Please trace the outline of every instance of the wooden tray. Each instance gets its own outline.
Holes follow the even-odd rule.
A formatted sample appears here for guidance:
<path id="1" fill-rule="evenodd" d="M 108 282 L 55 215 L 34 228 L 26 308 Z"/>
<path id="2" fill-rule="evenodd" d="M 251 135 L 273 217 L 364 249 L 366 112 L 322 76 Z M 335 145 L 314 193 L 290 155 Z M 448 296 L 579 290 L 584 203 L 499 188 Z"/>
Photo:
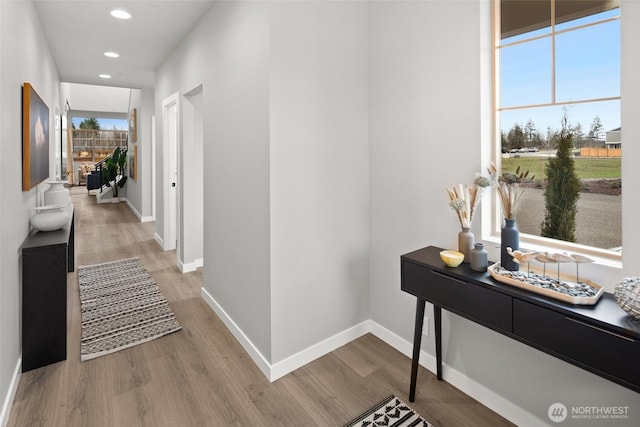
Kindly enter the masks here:
<path id="1" fill-rule="evenodd" d="M 595 305 L 604 292 L 604 288 L 601 286 L 588 280 L 580 280 L 580 283 L 584 284 L 592 288 L 596 291 L 595 295 L 590 297 L 582 296 L 574 296 L 551 289 L 540 287 L 532 284 L 499 274 L 498 270 L 500 263 L 498 262 L 488 267 L 488 272 L 495 280 L 555 299 L 563 301 L 571 304 L 582 305 Z M 571 284 L 575 283 L 575 276 L 571 277 L 561 273 L 559 278 L 562 282 Z M 539 266 L 532 263 L 529 268 L 529 272 L 542 275 L 543 269 Z M 557 279 L 557 275 L 553 275 L 555 265 L 549 264 L 547 267 L 547 276 L 551 279 Z M 524 272 L 525 265 L 521 265 L 521 271 Z"/>

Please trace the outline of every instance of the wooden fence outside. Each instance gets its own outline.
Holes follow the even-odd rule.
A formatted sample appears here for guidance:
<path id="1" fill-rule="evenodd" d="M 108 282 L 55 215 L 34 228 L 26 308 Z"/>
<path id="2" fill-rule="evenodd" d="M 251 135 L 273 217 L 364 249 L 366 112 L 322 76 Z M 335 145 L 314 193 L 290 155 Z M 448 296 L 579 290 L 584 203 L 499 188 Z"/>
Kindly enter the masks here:
<path id="1" fill-rule="evenodd" d="M 584 147 L 580 149 L 580 157 L 610 157 L 614 158 L 617 157 L 621 157 L 621 148 L 596 147 Z"/>

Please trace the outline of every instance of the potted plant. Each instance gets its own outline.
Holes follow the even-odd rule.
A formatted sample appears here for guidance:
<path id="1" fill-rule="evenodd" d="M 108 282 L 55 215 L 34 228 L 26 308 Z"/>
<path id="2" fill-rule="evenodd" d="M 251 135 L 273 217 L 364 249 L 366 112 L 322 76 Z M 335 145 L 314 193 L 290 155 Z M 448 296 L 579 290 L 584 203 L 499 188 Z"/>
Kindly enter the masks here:
<path id="1" fill-rule="evenodd" d="M 124 187 L 127 181 L 127 177 L 124 172 L 124 168 L 127 160 L 127 148 L 116 147 L 111 157 L 105 161 L 102 167 L 102 174 L 103 182 L 108 186 L 112 188 L 113 196 L 113 202 L 119 202 L 118 190 Z"/>

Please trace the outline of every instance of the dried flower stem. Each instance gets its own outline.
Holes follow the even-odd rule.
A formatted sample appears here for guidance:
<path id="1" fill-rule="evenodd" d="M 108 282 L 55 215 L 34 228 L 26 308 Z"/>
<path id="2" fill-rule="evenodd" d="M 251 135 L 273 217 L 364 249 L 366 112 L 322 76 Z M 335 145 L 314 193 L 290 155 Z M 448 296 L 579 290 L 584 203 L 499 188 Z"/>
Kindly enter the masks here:
<path id="1" fill-rule="evenodd" d="M 470 228 L 485 188 L 489 186 L 490 182 L 487 178 L 481 177 L 477 177 L 474 181 L 473 186 L 459 184 L 450 188 L 446 188 L 450 201 L 449 205 L 455 210 L 462 228 Z"/>
<path id="2" fill-rule="evenodd" d="M 530 171 L 522 172 L 521 173 L 519 165 L 517 168 L 515 174 L 511 173 L 505 173 L 498 175 L 496 166 L 492 163 L 488 169 L 489 174 L 495 186 L 499 197 L 504 218 L 509 219 L 515 219 L 515 214 L 517 203 L 524 191 L 520 186 L 521 181 L 527 177 Z M 529 179 L 533 180 L 534 176 Z"/>

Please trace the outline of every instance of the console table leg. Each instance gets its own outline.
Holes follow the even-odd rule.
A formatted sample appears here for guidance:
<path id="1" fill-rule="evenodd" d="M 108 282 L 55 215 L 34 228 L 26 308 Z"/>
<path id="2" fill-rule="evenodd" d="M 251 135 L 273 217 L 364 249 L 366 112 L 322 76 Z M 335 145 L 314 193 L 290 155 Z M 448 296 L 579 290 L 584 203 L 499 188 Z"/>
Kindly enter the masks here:
<path id="1" fill-rule="evenodd" d="M 437 379 L 442 381 L 442 344 L 441 321 L 441 307 L 434 304 L 434 323 L 435 335 L 436 355 L 436 359 Z"/>
<path id="2" fill-rule="evenodd" d="M 415 401 L 415 393 L 420 354 L 423 323 L 425 307 L 425 300 L 417 298 L 416 314 L 415 321 L 413 352 L 409 398 L 410 403 Z"/>

